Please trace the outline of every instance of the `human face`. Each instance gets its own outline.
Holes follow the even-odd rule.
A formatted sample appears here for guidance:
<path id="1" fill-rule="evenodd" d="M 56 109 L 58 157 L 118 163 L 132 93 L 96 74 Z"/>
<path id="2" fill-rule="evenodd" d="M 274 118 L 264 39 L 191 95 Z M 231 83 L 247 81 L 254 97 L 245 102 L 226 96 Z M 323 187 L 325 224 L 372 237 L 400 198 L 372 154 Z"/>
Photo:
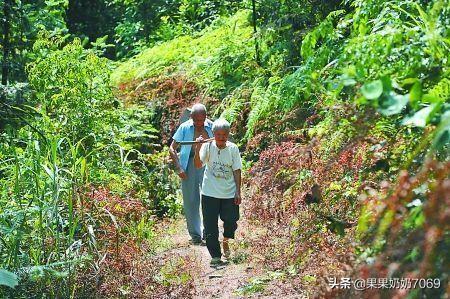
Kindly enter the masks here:
<path id="1" fill-rule="evenodd" d="M 196 113 L 191 116 L 191 117 L 193 121 L 194 127 L 197 129 L 203 129 L 205 120 L 206 120 L 206 113 Z"/>
<path id="2" fill-rule="evenodd" d="M 223 130 L 218 130 L 214 132 L 214 136 L 216 144 L 219 148 L 224 147 L 225 147 L 226 143 L 228 139 L 229 134 L 230 133 L 226 130 L 221 129 Z"/>

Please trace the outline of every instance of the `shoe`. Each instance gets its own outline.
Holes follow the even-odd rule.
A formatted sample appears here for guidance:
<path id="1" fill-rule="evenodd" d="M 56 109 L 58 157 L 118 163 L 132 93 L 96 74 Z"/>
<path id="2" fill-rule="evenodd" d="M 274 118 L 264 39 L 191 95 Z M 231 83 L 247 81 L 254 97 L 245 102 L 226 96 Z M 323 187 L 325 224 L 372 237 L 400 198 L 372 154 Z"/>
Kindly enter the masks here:
<path id="1" fill-rule="evenodd" d="M 204 242 L 200 239 L 191 239 L 190 241 L 189 239 L 189 244 L 192 245 L 200 245 Z"/>
<path id="2" fill-rule="evenodd" d="M 223 261 L 220 257 L 215 257 L 211 259 L 210 266 L 215 268 L 222 267 L 223 267 L 229 263 L 227 261 Z"/>

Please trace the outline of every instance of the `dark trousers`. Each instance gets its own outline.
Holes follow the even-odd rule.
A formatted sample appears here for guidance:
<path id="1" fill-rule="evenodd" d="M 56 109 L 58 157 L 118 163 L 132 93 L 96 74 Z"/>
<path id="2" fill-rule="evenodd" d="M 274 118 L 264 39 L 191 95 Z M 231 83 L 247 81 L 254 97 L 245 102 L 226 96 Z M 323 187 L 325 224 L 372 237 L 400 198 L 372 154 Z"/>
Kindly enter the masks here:
<path id="1" fill-rule="evenodd" d="M 218 216 L 223 221 L 224 229 L 223 237 L 234 239 L 236 228 L 237 230 L 237 222 L 239 219 L 239 205 L 234 204 L 234 198 L 228 199 L 223 199 L 202 195 L 202 209 L 204 229 L 206 237 L 206 245 L 211 257 L 221 257 L 221 249 L 219 241 Z"/>

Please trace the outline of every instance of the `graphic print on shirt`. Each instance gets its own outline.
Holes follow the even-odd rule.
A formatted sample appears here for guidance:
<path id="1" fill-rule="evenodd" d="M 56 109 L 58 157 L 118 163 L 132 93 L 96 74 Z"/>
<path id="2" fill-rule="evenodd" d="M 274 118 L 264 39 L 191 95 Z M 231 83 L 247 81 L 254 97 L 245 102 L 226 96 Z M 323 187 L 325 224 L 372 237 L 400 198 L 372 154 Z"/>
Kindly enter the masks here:
<path id="1" fill-rule="evenodd" d="M 229 165 L 225 164 L 220 161 L 213 161 L 212 166 L 212 173 L 214 177 L 219 178 L 227 179 L 231 177 L 231 165 Z"/>

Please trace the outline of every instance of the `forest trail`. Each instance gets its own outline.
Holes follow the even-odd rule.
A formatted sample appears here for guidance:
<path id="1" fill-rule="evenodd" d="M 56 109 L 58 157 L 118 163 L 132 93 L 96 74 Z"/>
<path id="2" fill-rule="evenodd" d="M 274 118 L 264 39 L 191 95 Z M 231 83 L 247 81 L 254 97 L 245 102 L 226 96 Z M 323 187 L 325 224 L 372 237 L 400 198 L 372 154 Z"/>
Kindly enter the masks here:
<path id="1" fill-rule="evenodd" d="M 247 222 L 242 212 L 235 240 L 230 243 L 231 251 L 230 263 L 222 269 L 216 269 L 209 267 L 210 256 L 206 246 L 194 246 L 189 244 L 189 236 L 187 232 L 185 220 L 183 216 L 171 220 L 167 223 L 161 223 L 164 227 L 160 226 L 161 232 L 159 236 L 167 246 L 165 251 L 153 258 L 159 258 L 166 263 L 171 263 L 174 257 L 180 258 L 186 263 L 189 274 L 192 278 L 192 288 L 189 292 L 189 298 L 222 298 L 226 299 L 237 298 L 308 298 L 307 294 L 298 289 L 294 290 L 286 281 L 271 276 L 269 271 L 265 269 L 257 253 L 251 251 L 247 245 L 257 233 L 258 228 Z M 223 230 L 222 222 L 219 221 L 220 236 Z"/>
<path id="2" fill-rule="evenodd" d="M 172 223 L 173 228 L 167 237 L 171 242 L 171 251 L 195 263 L 195 269 L 192 274 L 194 286 L 191 295 L 195 298 L 262 298 L 261 296 L 255 297 L 256 293 L 249 296 L 244 296 L 241 290 L 248 284 L 251 278 L 255 277 L 261 273 L 261 269 L 258 268 L 243 257 L 244 254 L 239 250 L 232 252 L 229 264 L 221 269 L 216 269 L 209 266 L 210 256 L 206 246 L 197 246 L 189 245 L 189 237 L 186 230 L 184 218 L 181 216 Z M 237 231 L 236 242 L 231 244 L 232 249 L 236 247 L 242 234 Z M 240 230 L 244 230 L 243 226 Z M 219 227 L 223 224 L 221 222 Z"/>
<path id="3" fill-rule="evenodd" d="M 172 235 L 173 247 L 181 256 L 188 256 L 196 263 L 196 270 L 194 274 L 194 281 L 193 298 L 242 298 L 243 296 L 239 294 L 239 289 L 245 286 L 249 280 L 257 274 L 255 267 L 246 261 L 236 262 L 236 256 L 232 257 L 229 265 L 221 269 L 215 269 L 209 266 L 210 259 L 211 259 L 206 246 L 197 246 L 189 245 L 189 237 L 185 228 L 185 220 L 180 217 L 175 224 L 179 229 L 176 229 L 174 235 Z"/>

